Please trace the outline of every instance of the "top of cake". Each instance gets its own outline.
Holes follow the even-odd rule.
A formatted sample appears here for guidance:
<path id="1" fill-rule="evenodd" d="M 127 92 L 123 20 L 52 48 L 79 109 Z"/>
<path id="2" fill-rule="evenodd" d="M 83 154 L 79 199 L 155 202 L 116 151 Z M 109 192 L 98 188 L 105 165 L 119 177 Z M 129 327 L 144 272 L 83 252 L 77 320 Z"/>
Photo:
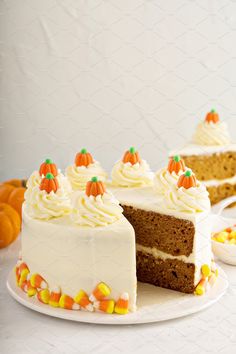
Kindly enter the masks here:
<path id="1" fill-rule="evenodd" d="M 141 159 L 139 152 L 133 147 L 125 152 L 122 159 L 115 164 L 113 168 L 111 173 L 112 181 L 113 186 L 129 188 L 152 186 L 153 182 L 153 174 L 151 171 L 149 166 L 145 160 Z"/>
<path id="2" fill-rule="evenodd" d="M 94 160 L 93 156 L 84 148 L 77 153 L 75 157 L 74 164 L 67 167 L 66 170 L 66 175 L 71 184 L 73 190 L 85 190 L 87 182 L 94 176 L 98 176 L 100 180 L 105 181 L 107 177 L 107 173 L 103 169 L 98 161 Z"/>

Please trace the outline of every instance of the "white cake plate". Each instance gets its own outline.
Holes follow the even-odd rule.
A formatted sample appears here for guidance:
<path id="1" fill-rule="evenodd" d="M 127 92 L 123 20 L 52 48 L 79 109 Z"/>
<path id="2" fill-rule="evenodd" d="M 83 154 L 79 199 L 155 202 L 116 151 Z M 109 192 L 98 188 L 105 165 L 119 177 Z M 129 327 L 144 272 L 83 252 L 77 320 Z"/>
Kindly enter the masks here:
<path id="1" fill-rule="evenodd" d="M 178 292 L 153 286 L 148 284 L 138 283 L 138 311 L 124 315 L 112 315 L 100 313 L 92 313 L 84 311 L 80 311 L 66 310 L 49 306 L 39 302 L 36 298 L 30 298 L 16 285 L 14 273 L 10 272 L 7 282 L 7 287 L 13 298 L 23 305 L 35 311 L 51 316 L 73 321 L 100 324 L 124 325 L 131 324 L 138 324 L 156 322 L 178 318 L 198 312 L 210 306 L 220 299 L 224 294 L 228 286 L 227 276 L 222 269 L 218 267 L 219 271 L 219 275 L 215 284 L 207 292 L 204 296 L 197 296 L 190 294 L 185 294 Z"/>

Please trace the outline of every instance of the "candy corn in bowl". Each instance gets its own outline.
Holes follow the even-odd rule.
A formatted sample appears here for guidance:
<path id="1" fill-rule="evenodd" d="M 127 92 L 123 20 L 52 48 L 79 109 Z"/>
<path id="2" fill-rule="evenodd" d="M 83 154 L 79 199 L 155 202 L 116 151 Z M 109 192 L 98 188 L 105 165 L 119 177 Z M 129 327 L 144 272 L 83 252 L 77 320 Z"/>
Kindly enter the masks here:
<path id="1" fill-rule="evenodd" d="M 232 265 L 236 265 L 236 219 L 230 218 L 220 218 L 215 228 L 215 230 L 212 234 L 212 249 L 214 254 L 223 262 Z"/>

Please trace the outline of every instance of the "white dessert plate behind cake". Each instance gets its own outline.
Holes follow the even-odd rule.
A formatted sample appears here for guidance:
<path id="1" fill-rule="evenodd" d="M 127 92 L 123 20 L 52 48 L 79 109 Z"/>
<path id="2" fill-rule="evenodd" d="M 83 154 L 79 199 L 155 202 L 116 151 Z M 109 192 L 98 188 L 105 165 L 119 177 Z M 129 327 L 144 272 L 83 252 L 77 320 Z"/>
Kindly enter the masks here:
<path id="1" fill-rule="evenodd" d="M 129 324 L 136 324 L 156 322 L 178 318 L 198 312 L 210 306 L 220 299 L 224 294 L 228 286 L 227 276 L 219 266 L 219 276 L 214 286 L 210 288 L 204 296 L 198 296 L 186 294 L 141 283 L 138 283 L 138 311 L 123 316 L 117 315 L 111 315 L 100 313 L 91 313 L 83 311 L 73 311 L 56 308 L 40 303 L 37 299 L 28 297 L 21 289 L 16 286 L 15 281 L 14 273 L 10 272 L 7 282 L 7 287 L 13 298 L 23 305 L 35 311 L 51 316 L 73 321 L 100 324 L 124 325 Z"/>

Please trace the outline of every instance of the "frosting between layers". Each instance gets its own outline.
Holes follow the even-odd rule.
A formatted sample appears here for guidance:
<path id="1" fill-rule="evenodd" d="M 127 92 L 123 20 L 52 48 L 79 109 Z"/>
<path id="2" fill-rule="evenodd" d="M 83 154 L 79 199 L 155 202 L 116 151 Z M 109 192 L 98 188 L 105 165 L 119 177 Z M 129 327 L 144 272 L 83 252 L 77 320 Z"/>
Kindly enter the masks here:
<path id="1" fill-rule="evenodd" d="M 42 179 L 38 171 L 34 171 L 29 178 L 26 185 L 28 189 L 31 189 L 35 187 L 39 187 L 41 183 Z M 57 179 L 59 184 L 59 188 L 68 193 L 70 193 L 72 190 L 70 183 L 66 177 L 59 171 L 58 172 Z"/>
<path id="2" fill-rule="evenodd" d="M 105 226 L 113 223 L 121 218 L 123 210 L 118 201 L 111 193 L 107 192 L 102 195 L 98 195 L 97 197 L 84 195 L 79 195 L 75 202 L 75 208 L 71 216 L 74 222 L 82 226 L 96 227 L 101 226 Z"/>
<path id="3" fill-rule="evenodd" d="M 40 190 L 38 186 L 33 187 L 29 189 L 28 188 L 25 194 L 25 204 L 27 211 L 30 216 L 34 218 L 47 220 L 53 218 L 61 217 L 70 213 L 72 208 L 70 199 L 68 194 L 64 190 L 59 188 L 56 193 L 52 192 L 48 193 L 44 190 Z"/>
<path id="4" fill-rule="evenodd" d="M 219 186 L 225 184 L 236 184 L 236 174 L 235 176 L 228 178 L 227 178 L 220 180 L 216 179 L 208 180 L 202 182 L 206 187 Z"/>
<path id="5" fill-rule="evenodd" d="M 228 152 L 233 151 L 231 152 L 236 152 L 236 144 L 234 143 L 226 145 L 213 145 L 215 146 L 199 145 L 191 143 L 187 144 L 182 148 L 178 150 L 174 150 L 169 153 L 169 157 L 180 154 L 184 159 L 184 156 L 193 156 L 208 155 L 216 153 L 221 153 Z"/>
<path id="6" fill-rule="evenodd" d="M 172 186 L 176 185 L 180 175 L 184 172 L 183 171 L 179 171 L 178 175 L 174 172 L 170 173 L 166 168 L 163 168 L 156 172 L 154 179 L 154 189 L 159 196 L 163 196 Z"/>
<path id="7" fill-rule="evenodd" d="M 98 161 L 95 161 L 95 162 L 87 166 L 79 166 L 71 165 L 66 168 L 66 175 L 70 182 L 73 189 L 74 190 L 85 190 L 87 182 L 94 176 L 97 176 L 99 180 L 104 182 L 107 178 L 107 174 L 103 169 Z"/>
<path id="8" fill-rule="evenodd" d="M 139 163 L 137 163 L 133 165 L 130 163 L 125 163 L 121 161 L 118 161 L 114 166 L 112 170 L 111 176 L 112 178 L 112 183 L 114 186 L 129 187 L 141 187 L 148 186 L 153 184 L 153 177 L 154 175 L 151 171 L 149 166 L 145 160 L 143 160 Z"/>
<path id="9" fill-rule="evenodd" d="M 189 256 L 182 255 L 178 256 L 174 256 L 165 252 L 161 251 L 156 248 L 152 247 L 147 247 L 142 245 L 136 244 L 136 251 L 139 251 L 145 253 L 150 254 L 155 258 L 159 258 L 163 260 L 169 259 L 173 259 L 177 260 L 182 261 L 185 263 L 193 263 L 195 262 L 194 255 L 192 252 Z"/>
<path id="10" fill-rule="evenodd" d="M 212 123 L 214 122 L 207 122 L 206 121 L 199 123 L 199 124 L 196 129 L 195 133 L 193 137 L 193 142 L 200 145 L 226 145 L 230 143 L 230 138 L 228 130 L 226 123 L 222 122 Z"/>
<path id="11" fill-rule="evenodd" d="M 178 188 L 177 186 L 173 188 L 168 190 L 165 194 L 165 198 L 163 199 L 162 204 L 164 209 L 170 209 L 178 211 L 185 213 L 199 213 L 210 210 L 210 201 L 208 195 L 209 195 L 204 185 L 198 182 L 198 184 L 196 187 L 192 187 L 187 189 L 183 187 Z"/>

